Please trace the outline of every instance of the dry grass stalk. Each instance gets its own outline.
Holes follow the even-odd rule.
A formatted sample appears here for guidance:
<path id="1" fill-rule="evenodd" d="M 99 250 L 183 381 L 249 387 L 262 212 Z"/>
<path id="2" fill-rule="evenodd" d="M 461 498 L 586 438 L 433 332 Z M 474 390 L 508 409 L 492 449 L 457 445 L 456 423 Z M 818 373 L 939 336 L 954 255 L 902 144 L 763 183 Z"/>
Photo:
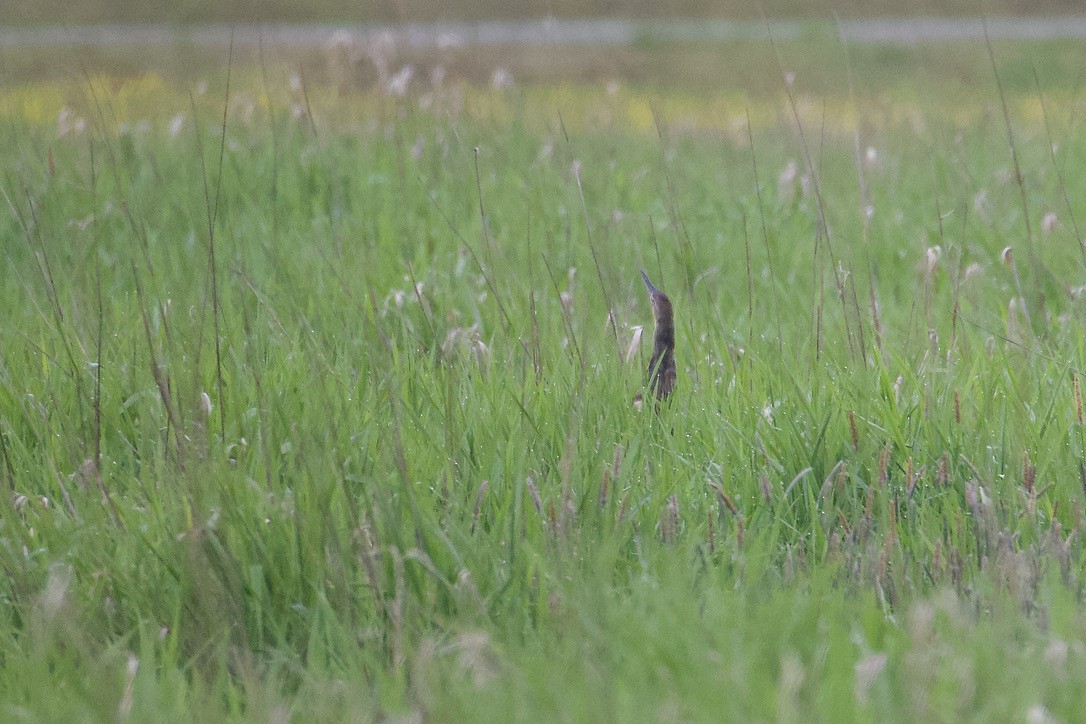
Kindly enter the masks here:
<path id="1" fill-rule="evenodd" d="M 631 327 L 631 339 L 626 353 L 622 361 L 627 364 L 637 356 L 640 346 L 643 333 L 643 327 L 639 325 Z"/>
<path id="2" fill-rule="evenodd" d="M 847 474 L 847 464 L 843 461 L 838 461 L 825 479 L 823 484 L 819 491 L 817 498 L 820 501 L 826 497 L 833 489 L 836 484 L 843 485 L 843 474 Z"/>
<path id="3" fill-rule="evenodd" d="M 129 717 L 133 709 L 134 689 L 136 677 L 139 667 L 140 659 L 130 652 L 127 658 L 127 663 L 125 673 L 125 683 L 121 699 L 118 705 L 117 717 L 118 721 L 124 721 Z"/>
<path id="4" fill-rule="evenodd" d="M 883 343 L 883 334 L 879 311 L 879 307 L 873 281 L 870 290 L 870 302 L 872 317 L 872 322 L 877 346 L 881 351 Z"/>
<path id="5" fill-rule="evenodd" d="M 739 512 L 736 506 L 729 496 L 721 491 L 721 499 L 725 506 L 729 511 L 733 515 L 739 517 Z"/>
<path id="6" fill-rule="evenodd" d="M 733 516 L 738 516 L 739 512 L 736 506 L 729 496 L 724 491 L 722 486 L 718 483 L 710 481 L 708 484 L 715 492 L 717 496 L 719 504 L 724 506 Z"/>

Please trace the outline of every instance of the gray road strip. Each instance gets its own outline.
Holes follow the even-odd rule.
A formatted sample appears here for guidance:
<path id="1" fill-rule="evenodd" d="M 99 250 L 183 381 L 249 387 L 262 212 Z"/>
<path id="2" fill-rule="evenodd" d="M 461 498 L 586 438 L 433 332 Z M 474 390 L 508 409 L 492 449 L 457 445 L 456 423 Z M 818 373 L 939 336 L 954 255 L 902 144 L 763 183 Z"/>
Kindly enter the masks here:
<path id="1" fill-rule="evenodd" d="M 499 45 L 628 45 L 641 41 L 709 41 L 762 40 L 770 36 L 782 41 L 810 34 L 841 37 L 848 42 L 906 44 L 960 41 L 981 41 L 984 37 L 984 20 L 977 18 L 949 19 L 931 17 L 900 20 L 847 20 L 838 25 L 795 21 L 747 22 L 720 20 L 705 21 L 561 20 L 525 21 L 493 21 L 474 24 L 409 24 L 393 26 L 338 24 L 271 25 L 246 24 L 234 26 L 223 24 L 181 26 L 166 24 L 111 24 L 78 26 L 0 27 L 0 48 L 81 46 L 96 47 L 192 45 L 202 47 L 226 47 L 232 36 L 237 47 L 255 47 L 261 42 L 270 46 L 313 48 L 346 38 L 363 43 L 380 35 L 411 47 L 430 48 Z M 1086 16 L 988 19 L 988 35 L 995 40 L 1031 40 L 1086 39 Z"/>

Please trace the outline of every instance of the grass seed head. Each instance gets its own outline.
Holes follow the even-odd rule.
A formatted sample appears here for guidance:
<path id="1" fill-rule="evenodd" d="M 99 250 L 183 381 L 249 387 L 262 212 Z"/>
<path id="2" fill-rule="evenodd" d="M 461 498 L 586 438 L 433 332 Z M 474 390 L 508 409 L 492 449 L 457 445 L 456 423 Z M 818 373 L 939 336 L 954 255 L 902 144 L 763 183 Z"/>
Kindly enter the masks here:
<path id="1" fill-rule="evenodd" d="M 891 453 L 891 446 L 888 442 L 880 452 L 877 482 L 880 487 L 885 487 L 888 483 L 888 476 Z"/>
<path id="2" fill-rule="evenodd" d="M 541 517 L 543 517 L 544 513 L 543 506 L 539 490 L 531 476 L 526 477 L 525 484 L 529 492 L 530 497 L 534 506 Z"/>
<path id="3" fill-rule="evenodd" d="M 629 507 L 630 494 L 628 491 L 623 498 L 616 513 L 616 523 L 624 520 Z"/>
<path id="4" fill-rule="evenodd" d="M 604 466 L 599 493 L 598 498 L 598 508 L 602 509 L 607 506 L 611 475 L 611 467 Z"/>
<path id="5" fill-rule="evenodd" d="M 1031 461 L 1028 450 L 1023 453 L 1023 484 L 1026 491 L 1031 494 L 1035 491 L 1035 487 L 1036 467 Z"/>
<path id="6" fill-rule="evenodd" d="M 760 492 L 765 502 L 770 503 L 772 502 L 773 492 L 771 483 L 769 477 L 764 470 L 759 473 L 758 479 Z"/>
<path id="7" fill-rule="evenodd" d="M 943 486 L 947 485 L 949 480 L 949 453 L 945 452 L 940 458 L 935 480 L 938 485 Z"/>
<path id="8" fill-rule="evenodd" d="M 979 503 L 978 486 L 975 480 L 970 480 L 965 487 L 965 502 L 974 515 L 979 515 Z"/>
<path id="9" fill-rule="evenodd" d="M 938 263 L 942 254 L 942 247 L 937 245 L 936 246 L 928 247 L 925 253 L 924 265 L 926 274 L 929 279 L 934 275 L 938 268 Z"/>
<path id="10" fill-rule="evenodd" d="M 1041 224 L 1042 232 L 1047 235 L 1051 233 L 1058 225 L 1058 216 L 1053 212 L 1048 212 L 1042 217 Z"/>
<path id="11" fill-rule="evenodd" d="M 855 678 L 855 697 L 862 704 L 866 704 L 869 699 L 869 692 L 878 677 L 886 667 L 889 657 L 883 653 L 876 653 L 864 657 L 854 666 Z"/>

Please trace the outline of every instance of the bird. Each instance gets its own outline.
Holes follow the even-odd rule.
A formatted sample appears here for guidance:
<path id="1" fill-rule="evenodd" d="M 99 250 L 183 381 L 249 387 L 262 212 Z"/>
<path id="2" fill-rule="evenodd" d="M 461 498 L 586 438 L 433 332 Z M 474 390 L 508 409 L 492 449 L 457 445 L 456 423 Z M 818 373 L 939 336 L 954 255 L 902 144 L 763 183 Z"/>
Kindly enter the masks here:
<path id="1" fill-rule="evenodd" d="M 648 368 L 649 388 L 658 401 L 664 401 L 671 395 L 676 381 L 676 368 L 674 356 L 675 335 L 672 305 L 668 296 L 653 285 L 645 271 L 641 270 L 641 274 L 648 291 L 652 307 L 655 324 L 653 342 L 653 349 Z"/>

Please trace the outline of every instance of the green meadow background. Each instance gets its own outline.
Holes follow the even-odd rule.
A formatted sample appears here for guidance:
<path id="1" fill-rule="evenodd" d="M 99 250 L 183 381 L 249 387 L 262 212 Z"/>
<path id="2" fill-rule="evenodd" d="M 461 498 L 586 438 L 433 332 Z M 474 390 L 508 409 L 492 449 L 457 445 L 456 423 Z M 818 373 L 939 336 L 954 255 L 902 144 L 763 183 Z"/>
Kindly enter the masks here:
<path id="1" fill-rule="evenodd" d="M 1086 656 L 1082 530 L 1086 467 L 1082 380 L 1086 364 L 1086 197 L 1082 44 L 1066 41 L 851 46 L 820 33 L 796 41 L 429 50 L 358 40 L 314 48 L 0 49 L 0 239 L 5 253 L 0 303 L 0 712 L 5 720 L 455 721 L 1080 720 Z M 638 407 L 653 326 L 641 268 L 675 303 L 679 384 L 668 403 Z M 78 19 L 111 18 L 121 10 L 87 5 Z M 21 6 L 26 22 L 46 18 L 49 5 Z"/>

